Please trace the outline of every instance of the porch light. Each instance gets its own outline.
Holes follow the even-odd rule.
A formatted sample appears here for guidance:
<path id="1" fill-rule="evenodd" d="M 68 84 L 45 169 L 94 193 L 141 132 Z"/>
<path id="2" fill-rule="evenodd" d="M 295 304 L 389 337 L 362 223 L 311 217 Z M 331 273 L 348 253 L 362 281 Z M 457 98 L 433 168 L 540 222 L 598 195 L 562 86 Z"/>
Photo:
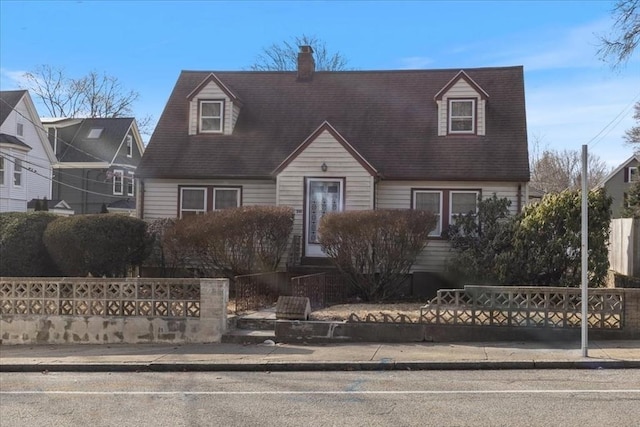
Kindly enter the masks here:
<path id="1" fill-rule="evenodd" d="M 321 170 L 324 172 L 326 172 L 328 168 L 327 164 L 324 161 L 321 166 Z"/>

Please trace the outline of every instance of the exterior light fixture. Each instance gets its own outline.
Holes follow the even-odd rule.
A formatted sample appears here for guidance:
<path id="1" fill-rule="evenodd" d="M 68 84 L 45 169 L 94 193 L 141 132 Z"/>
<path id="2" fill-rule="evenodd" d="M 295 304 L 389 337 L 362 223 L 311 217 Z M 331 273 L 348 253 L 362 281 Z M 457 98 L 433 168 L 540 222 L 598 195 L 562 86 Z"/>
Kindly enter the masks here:
<path id="1" fill-rule="evenodd" d="M 324 161 L 321 166 L 321 170 L 324 172 L 326 172 L 328 168 L 327 164 Z"/>

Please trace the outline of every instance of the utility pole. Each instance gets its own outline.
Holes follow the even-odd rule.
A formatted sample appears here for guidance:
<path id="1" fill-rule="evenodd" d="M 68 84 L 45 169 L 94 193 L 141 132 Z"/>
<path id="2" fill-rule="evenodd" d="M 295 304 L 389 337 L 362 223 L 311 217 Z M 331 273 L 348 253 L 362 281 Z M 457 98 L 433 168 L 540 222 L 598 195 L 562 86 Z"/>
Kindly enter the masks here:
<path id="1" fill-rule="evenodd" d="M 581 283 L 582 290 L 581 297 L 582 319 L 581 328 L 581 343 L 582 357 L 588 357 L 588 199 L 587 176 L 587 166 L 588 160 L 587 145 L 582 145 L 582 195 L 581 212 L 582 210 L 581 221 Z"/>

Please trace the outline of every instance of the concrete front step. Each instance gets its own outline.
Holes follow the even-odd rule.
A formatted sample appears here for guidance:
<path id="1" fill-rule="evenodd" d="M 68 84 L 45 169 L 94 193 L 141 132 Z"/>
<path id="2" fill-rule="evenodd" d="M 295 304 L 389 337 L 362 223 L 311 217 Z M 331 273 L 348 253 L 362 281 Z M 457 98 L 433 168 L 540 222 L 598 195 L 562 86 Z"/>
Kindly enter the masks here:
<path id="1" fill-rule="evenodd" d="M 275 341 L 275 330 L 255 330 L 237 329 L 223 334 L 221 341 L 223 343 L 248 344 L 258 344 L 263 343 L 267 340 Z"/>

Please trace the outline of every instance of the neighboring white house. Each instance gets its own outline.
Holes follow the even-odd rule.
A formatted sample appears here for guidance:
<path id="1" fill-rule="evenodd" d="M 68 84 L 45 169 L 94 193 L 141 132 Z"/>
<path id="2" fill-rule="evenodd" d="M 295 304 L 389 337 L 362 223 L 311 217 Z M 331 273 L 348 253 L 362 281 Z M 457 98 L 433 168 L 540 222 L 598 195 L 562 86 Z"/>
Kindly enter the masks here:
<path id="1" fill-rule="evenodd" d="M 16 211 L 21 212 L 27 212 L 27 203 L 33 199 L 51 198 L 52 165 L 56 163 L 56 159 L 50 145 L 34 104 L 27 90 L 17 90 L 15 91 L 0 91 L 0 212 Z"/>

